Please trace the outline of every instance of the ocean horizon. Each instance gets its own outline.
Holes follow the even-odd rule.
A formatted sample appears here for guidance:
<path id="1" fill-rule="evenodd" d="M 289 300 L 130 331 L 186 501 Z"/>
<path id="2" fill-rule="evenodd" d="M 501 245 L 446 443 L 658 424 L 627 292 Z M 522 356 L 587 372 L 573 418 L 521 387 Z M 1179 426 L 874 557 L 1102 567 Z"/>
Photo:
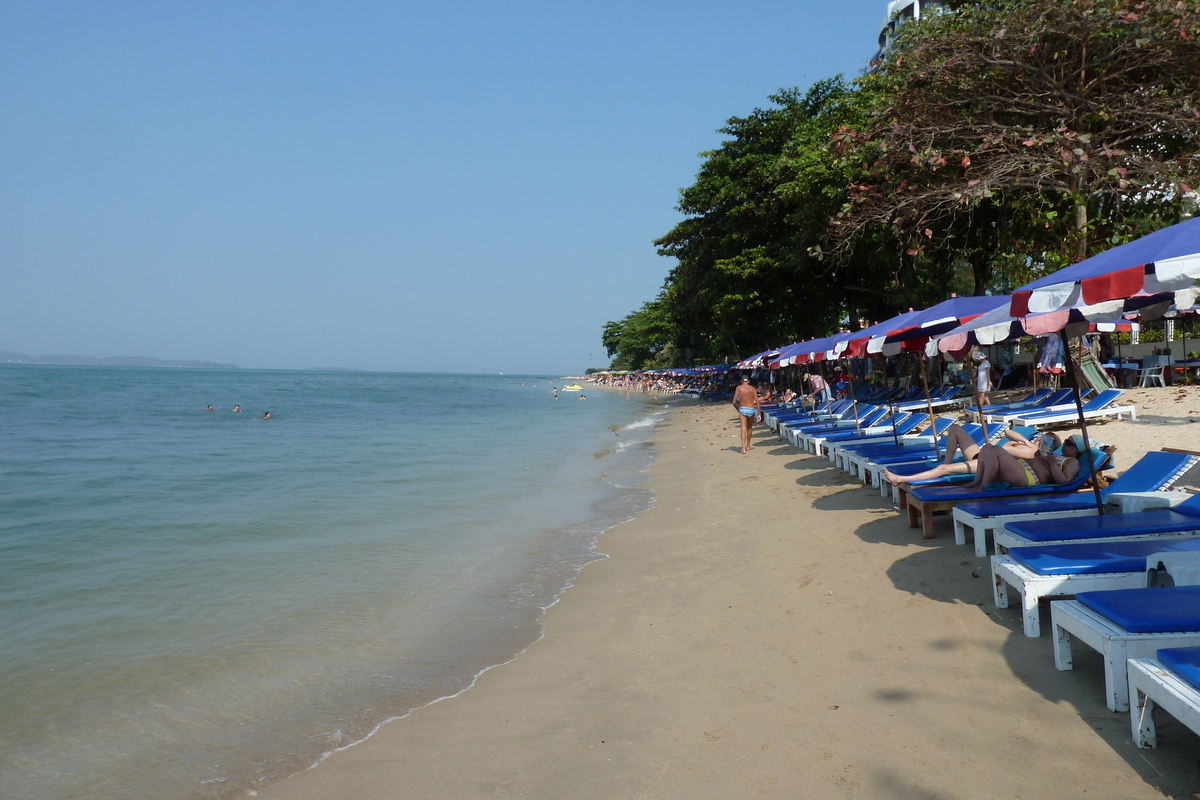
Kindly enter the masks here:
<path id="1" fill-rule="evenodd" d="M 0 657 L 0 795 L 36 800 L 71 798 L 217 798 L 246 795 L 370 735 L 380 724 L 468 688 L 481 671 L 510 660 L 540 636 L 540 617 L 586 564 L 598 558 L 597 536 L 651 506 L 654 494 L 645 488 L 655 426 L 669 400 L 609 391 L 562 392 L 558 376 L 533 376 L 1 364 L 0 374 L 0 630 L 6 643 Z"/>

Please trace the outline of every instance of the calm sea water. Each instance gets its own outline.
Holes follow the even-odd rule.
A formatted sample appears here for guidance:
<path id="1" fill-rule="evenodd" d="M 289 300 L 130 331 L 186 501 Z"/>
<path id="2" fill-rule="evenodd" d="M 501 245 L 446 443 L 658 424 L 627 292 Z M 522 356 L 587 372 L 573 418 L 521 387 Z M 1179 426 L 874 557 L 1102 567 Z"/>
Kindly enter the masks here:
<path id="1" fill-rule="evenodd" d="M 594 553 L 597 534 L 649 507 L 652 493 L 641 486 L 652 455 L 648 439 L 663 402 L 605 392 L 550 398 L 551 379 L 534 377 L 0 366 L 0 796 L 33 800 L 67 798 L 184 798 L 241 796 L 369 735 L 379 723 L 468 687 L 479 671 L 511 658 L 540 635 L 539 616 Z"/>

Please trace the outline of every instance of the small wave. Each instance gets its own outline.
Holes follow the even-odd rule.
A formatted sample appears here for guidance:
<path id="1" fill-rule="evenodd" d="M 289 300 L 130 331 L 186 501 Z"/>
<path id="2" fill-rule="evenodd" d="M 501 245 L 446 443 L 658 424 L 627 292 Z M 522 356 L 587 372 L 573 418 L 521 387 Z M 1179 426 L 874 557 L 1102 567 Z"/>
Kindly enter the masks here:
<path id="1" fill-rule="evenodd" d="M 614 433 L 620 430 L 630 430 L 642 428 L 652 427 L 662 419 L 663 414 L 656 413 L 619 427 Z"/>

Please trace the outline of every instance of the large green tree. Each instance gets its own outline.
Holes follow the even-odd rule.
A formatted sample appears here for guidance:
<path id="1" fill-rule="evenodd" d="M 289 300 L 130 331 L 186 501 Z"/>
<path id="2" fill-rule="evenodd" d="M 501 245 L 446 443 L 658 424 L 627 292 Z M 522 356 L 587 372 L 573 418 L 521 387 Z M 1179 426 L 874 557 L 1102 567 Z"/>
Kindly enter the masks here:
<path id="1" fill-rule="evenodd" d="M 868 126 L 846 128 L 835 136 L 837 152 L 867 168 L 837 222 L 841 247 L 889 227 L 914 263 L 964 259 L 972 263 L 977 293 L 986 288 L 994 269 L 1054 268 L 1178 218 L 1189 199 L 1200 162 L 1200 2 L 1185 0 L 984 0 L 902 30 L 893 52 L 861 84 L 875 105 Z"/>
<path id="2" fill-rule="evenodd" d="M 673 366 L 672 329 L 660 302 L 654 301 L 643 304 L 642 308 L 620 320 L 606 323 L 602 336 L 602 343 L 612 361 L 611 368 L 618 370 L 638 370 L 646 368 Z"/>
<path id="3" fill-rule="evenodd" d="M 740 354 L 828 332 L 846 314 L 848 293 L 853 317 L 863 305 L 871 310 L 896 305 L 896 298 L 864 277 L 883 260 L 878 247 L 863 247 L 857 258 L 823 259 L 821 246 L 830 215 L 846 200 L 847 166 L 835 165 L 828 151 L 832 133 L 858 117 L 854 91 L 840 78 L 815 83 L 806 93 L 793 88 L 771 96 L 772 107 L 730 119 L 721 132 L 730 137 L 717 149 L 706 153 L 695 183 L 682 191 L 679 209 L 687 217 L 657 242 L 660 254 L 677 259 L 660 298 L 676 332 L 676 349 L 681 358 L 707 360 Z"/>

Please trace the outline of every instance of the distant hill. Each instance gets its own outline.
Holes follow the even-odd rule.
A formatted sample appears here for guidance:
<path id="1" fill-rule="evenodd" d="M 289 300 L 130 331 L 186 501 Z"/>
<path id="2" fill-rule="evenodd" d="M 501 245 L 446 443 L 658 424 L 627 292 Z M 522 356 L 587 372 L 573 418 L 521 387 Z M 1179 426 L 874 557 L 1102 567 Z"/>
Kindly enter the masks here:
<path id="1" fill-rule="evenodd" d="M 33 356 L 17 353 L 0 351 L 0 363 L 13 363 L 47 365 L 76 365 L 130 367 L 163 367 L 217 369 L 240 369 L 236 365 L 205 361 L 177 360 L 164 360 L 147 357 L 112 357 L 102 358 L 79 355 L 53 355 Z"/>

